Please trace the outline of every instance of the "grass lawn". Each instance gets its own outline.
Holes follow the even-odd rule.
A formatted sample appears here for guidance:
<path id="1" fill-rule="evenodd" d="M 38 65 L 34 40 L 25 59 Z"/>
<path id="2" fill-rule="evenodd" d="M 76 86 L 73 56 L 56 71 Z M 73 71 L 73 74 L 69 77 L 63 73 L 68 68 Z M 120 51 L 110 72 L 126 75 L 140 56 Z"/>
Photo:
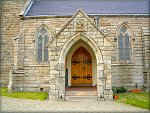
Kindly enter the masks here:
<path id="1" fill-rule="evenodd" d="M 147 109 L 149 109 L 150 111 L 150 101 L 149 103 L 150 99 L 150 93 L 145 92 L 142 92 L 138 93 L 126 93 L 116 94 L 119 95 L 119 99 L 117 100 L 116 101 L 116 102 L 120 102 L 131 105 L 142 108 Z"/>
<path id="2" fill-rule="evenodd" d="M 46 100 L 48 96 L 48 93 L 44 92 L 18 92 L 8 93 L 8 88 L 0 87 L 0 94 L 1 96 L 5 96 L 15 98 L 27 99 L 40 100 Z"/>

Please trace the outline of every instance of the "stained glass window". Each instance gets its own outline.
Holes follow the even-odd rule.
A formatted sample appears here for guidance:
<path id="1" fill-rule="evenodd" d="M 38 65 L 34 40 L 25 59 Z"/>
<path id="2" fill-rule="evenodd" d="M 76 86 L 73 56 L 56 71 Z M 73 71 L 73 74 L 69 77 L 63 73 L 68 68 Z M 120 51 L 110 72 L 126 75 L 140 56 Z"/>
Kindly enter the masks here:
<path id="1" fill-rule="evenodd" d="M 37 41 L 38 39 L 37 44 L 37 52 L 38 56 L 37 54 L 38 59 L 37 57 L 38 61 L 48 61 L 48 48 L 46 48 L 46 46 L 48 42 L 49 38 L 47 34 L 47 29 L 46 31 L 45 27 L 42 27 L 38 32 L 37 37 Z"/>
<path id="2" fill-rule="evenodd" d="M 42 61 L 42 43 L 43 37 L 39 36 L 38 39 L 38 61 Z"/>
<path id="3" fill-rule="evenodd" d="M 130 49 L 129 36 L 127 33 L 125 36 L 125 48 L 126 46 L 125 50 L 126 48 L 125 52 L 126 60 L 130 60 Z"/>
<path id="4" fill-rule="evenodd" d="M 44 42 L 44 49 L 45 47 L 44 52 L 44 60 L 47 61 L 48 61 L 48 48 L 46 48 L 46 44 L 48 43 L 48 37 L 49 36 L 45 35 Z"/>
<path id="5" fill-rule="evenodd" d="M 124 35 L 120 34 L 119 39 L 119 60 L 123 60 L 123 56 L 124 58 L 123 53 L 123 36 Z"/>
<path id="6" fill-rule="evenodd" d="M 118 39 L 118 56 L 119 60 L 130 60 L 131 55 L 130 40 L 130 35 L 128 30 L 125 26 L 121 26 Z"/>

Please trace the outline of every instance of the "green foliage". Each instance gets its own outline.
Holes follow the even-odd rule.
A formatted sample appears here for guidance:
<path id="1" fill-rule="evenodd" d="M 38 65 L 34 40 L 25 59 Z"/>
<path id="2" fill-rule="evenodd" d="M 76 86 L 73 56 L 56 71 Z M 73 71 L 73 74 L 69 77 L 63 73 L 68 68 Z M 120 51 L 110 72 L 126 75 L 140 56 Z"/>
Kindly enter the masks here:
<path id="1" fill-rule="evenodd" d="M 120 87 L 117 89 L 117 93 L 125 93 L 126 92 L 126 88 L 124 87 Z"/>
<path id="2" fill-rule="evenodd" d="M 44 92 L 18 92 L 8 93 L 8 89 L 3 87 L 4 88 L 0 88 L 0 94 L 1 96 L 5 96 L 15 98 L 27 99 L 40 100 L 46 100 L 48 96 L 48 93 Z"/>
<path id="3" fill-rule="evenodd" d="M 113 94 L 114 93 L 118 92 L 117 91 L 117 88 L 116 87 L 112 87 Z"/>
<path id="4" fill-rule="evenodd" d="M 119 102 L 126 103 L 127 104 L 142 108 L 147 109 L 149 109 L 150 111 L 150 106 L 148 105 L 150 105 L 149 101 L 150 101 L 149 99 L 150 93 L 145 92 L 141 92 L 139 93 L 127 93 L 117 94 L 119 95 L 119 99 L 116 101 Z"/>
<path id="5" fill-rule="evenodd" d="M 126 88 L 124 87 L 112 87 L 113 94 L 114 93 L 125 93 L 126 92 Z"/>

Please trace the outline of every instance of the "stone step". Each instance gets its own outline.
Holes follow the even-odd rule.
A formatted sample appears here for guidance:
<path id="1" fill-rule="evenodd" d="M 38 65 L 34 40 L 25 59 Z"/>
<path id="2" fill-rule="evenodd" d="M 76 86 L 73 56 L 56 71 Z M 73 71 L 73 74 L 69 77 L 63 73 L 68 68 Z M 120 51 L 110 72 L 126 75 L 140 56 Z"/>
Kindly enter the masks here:
<path id="1" fill-rule="evenodd" d="M 65 96 L 65 101 L 98 101 L 98 97 L 96 96 Z"/>
<path id="2" fill-rule="evenodd" d="M 66 91 L 66 96 L 97 96 L 97 91 Z"/>

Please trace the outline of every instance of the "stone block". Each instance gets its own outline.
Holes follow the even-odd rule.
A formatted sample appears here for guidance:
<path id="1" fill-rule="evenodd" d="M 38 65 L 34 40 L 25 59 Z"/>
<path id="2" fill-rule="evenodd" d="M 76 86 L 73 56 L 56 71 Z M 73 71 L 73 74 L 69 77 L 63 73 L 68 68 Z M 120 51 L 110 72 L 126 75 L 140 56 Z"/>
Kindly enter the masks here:
<path id="1" fill-rule="evenodd" d="M 56 86 L 54 85 L 50 85 L 50 89 L 53 90 L 57 89 L 56 88 Z"/>
<path id="2" fill-rule="evenodd" d="M 50 75 L 58 75 L 59 73 L 59 71 L 55 70 L 51 70 L 50 73 Z"/>
<path id="3" fill-rule="evenodd" d="M 107 84 L 106 83 L 106 88 L 107 90 L 111 89 L 111 83 Z"/>
<path id="4" fill-rule="evenodd" d="M 51 96 L 55 94 L 54 92 L 56 91 L 51 89 L 49 91 L 49 95 L 51 95 Z"/>
<path id="5" fill-rule="evenodd" d="M 97 81 L 97 85 L 101 85 L 99 86 L 103 85 L 102 79 L 99 79 L 98 77 Z"/>
<path id="6" fill-rule="evenodd" d="M 51 101 L 55 101 L 56 99 L 56 97 L 52 95 L 53 96 L 49 95 L 49 100 Z"/>
<path id="7" fill-rule="evenodd" d="M 98 79 L 103 78 L 104 74 L 103 70 L 97 70 L 97 78 L 100 78 Z"/>
<path id="8" fill-rule="evenodd" d="M 63 94 L 64 96 L 65 92 L 65 85 L 59 85 L 59 94 Z"/>
<path id="9" fill-rule="evenodd" d="M 60 71 L 65 71 L 65 64 L 63 63 L 59 63 L 57 66 L 59 67 L 57 69 Z"/>
<path id="10" fill-rule="evenodd" d="M 108 100 L 113 100 L 113 95 L 109 95 L 108 98 Z"/>
<path id="11" fill-rule="evenodd" d="M 103 94 L 104 90 L 104 85 L 98 85 L 97 88 L 98 93 Z"/>
<path id="12" fill-rule="evenodd" d="M 65 77 L 65 70 L 61 71 L 60 72 L 60 77 Z"/>
<path id="13" fill-rule="evenodd" d="M 65 83 L 65 77 L 59 77 L 59 83 L 60 85 L 64 85 Z"/>
<path id="14" fill-rule="evenodd" d="M 104 90 L 104 95 L 113 95 L 113 91 L 109 89 L 110 90 Z"/>

